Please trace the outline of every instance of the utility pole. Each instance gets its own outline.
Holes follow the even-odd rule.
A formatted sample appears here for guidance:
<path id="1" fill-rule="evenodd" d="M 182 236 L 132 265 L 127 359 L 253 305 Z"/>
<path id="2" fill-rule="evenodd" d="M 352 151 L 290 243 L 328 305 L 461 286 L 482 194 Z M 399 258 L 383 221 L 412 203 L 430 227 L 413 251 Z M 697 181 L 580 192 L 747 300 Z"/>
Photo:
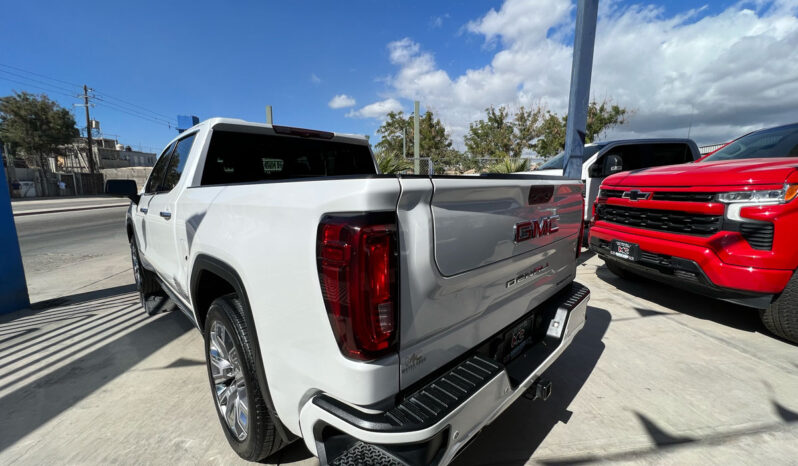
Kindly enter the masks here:
<path id="1" fill-rule="evenodd" d="M 597 13 L 599 0 L 578 0 L 573 55 L 571 82 L 566 133 L 565 156 L 563 174 L 566 178 L 581 179 L 589 97 L 597 19 Z"/>
<path id="2" fill-rule="evenodd" d="M 403 124 L 403 158 L 406 159 L 407 154 L 407 150 L 406 131 L 406 125 Z"/>
<path id="3" fill-rule="evenodd" d="M 93 154 L 92 143 L 91 124 L 89 106 L 89 97 L 88 93 L 89 89 L 87 85 L 84 84 L 83 88 L 84 90 L 84 96 L 83 94 L 84 101 L 86 120 L 87 133 L 88 161 L 89 169 L 90 173 L 95 174 L 95 166 Z"/>
<path id="4" fill-rule="evenodd" d="M 414 101 L 414 168 L 414 173 L 418 175 L 420 172 L 420 140 L 419 107 L 419 101 Z"/>

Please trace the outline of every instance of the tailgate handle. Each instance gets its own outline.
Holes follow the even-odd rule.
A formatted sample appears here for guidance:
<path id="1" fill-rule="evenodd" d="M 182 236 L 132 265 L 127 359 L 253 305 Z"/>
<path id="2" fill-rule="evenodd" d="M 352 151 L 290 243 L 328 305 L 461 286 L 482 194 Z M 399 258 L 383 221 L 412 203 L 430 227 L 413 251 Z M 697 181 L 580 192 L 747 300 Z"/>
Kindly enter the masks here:
<path id="1" fill-rule="evenodd" d="M 554 189 L 554 185 L 550 185 L 546 186 L 531 186 L 529 191 L 528 200 L 528 205 L 542 204 L 549 203 L 553 197 Z"/>

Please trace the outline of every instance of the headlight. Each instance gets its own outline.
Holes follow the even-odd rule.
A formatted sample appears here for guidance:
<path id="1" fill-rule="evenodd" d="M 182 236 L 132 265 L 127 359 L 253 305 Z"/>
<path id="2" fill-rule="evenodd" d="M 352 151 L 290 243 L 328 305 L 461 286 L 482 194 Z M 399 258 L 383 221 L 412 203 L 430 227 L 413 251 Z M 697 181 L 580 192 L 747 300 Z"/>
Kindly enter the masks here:
<path id="1" fill-rule="evenodd" d="M 750 203 L 754 204 L 759 203 L 785 203 L 791 201 L 798 193 L 798 184 L 785 184 L 782 189 L 774 190 L 759 190 L 743 191 L 720 193 L 717 196 L 718 201 L 725 203 Z"/>

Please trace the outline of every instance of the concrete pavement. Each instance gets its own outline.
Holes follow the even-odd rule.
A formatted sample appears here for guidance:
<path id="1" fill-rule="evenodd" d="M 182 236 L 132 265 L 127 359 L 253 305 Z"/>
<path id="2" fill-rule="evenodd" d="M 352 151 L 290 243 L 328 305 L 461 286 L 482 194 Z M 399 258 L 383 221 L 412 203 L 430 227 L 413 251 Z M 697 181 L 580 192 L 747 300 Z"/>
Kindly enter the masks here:
<path id="1" fill-rule="evenodd" d="M 458 465 L 517 464 L 566 464 L 597 461 L 630 464 L 795 464 L 798 448 L 798 347 L 766 334 L 754 311 L 694 295 L 644 280 L 624 281 L 611 274 L 596 257 L 585 257 L 577 278 L 593 291 L 586 326 L 572 346 L 545 376 L 553 382 L 553 394 L 547 402 L 518 401 L 489 427 L 456 459 Z M 208 387 L 201 336 L 178 312 L 147 318 L 137 303 L 119 214 L 110 209 L 95 212 L 97 229 L 103 231 L 82 250 L 67 237 L 92 235 L 60 214 L 53 214 L 70 233 L 61 237 L 56 226 L 31 224 L 20 227 L 26 270 L 30 264 L 32 281 L 42 287 L 36 297 L 48 296 L 47 286 L 58 287 L 65 296 L 57 307 L 0 316 L 0 437 L 0 464 L 91 464 L 120 463 L 241 464 L 223 437 Z M 299 442 L 272 462 L 316 464 Z M 62 251 L 64 263 L 46 255 L 49 248 Z"/>

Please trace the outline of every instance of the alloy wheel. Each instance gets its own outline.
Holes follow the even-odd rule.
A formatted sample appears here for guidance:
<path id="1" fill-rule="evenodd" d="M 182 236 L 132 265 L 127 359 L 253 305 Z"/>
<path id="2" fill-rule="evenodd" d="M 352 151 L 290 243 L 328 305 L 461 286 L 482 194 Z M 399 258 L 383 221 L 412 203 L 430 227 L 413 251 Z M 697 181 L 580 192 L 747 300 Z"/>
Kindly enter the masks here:
<path id="1" fill-rule="evenodd" d="M 208 346 L 209 358 L 214 388 L 214 393 L 216 404 L 230 431 L 240 442 L 247 438 L 249 400 L 246 383 L 243 374 L 241 359 L 233 342 L 232 335 L 222 322 L 217 320 L 213 322 L 209 333 L 210 341 Z"/>

